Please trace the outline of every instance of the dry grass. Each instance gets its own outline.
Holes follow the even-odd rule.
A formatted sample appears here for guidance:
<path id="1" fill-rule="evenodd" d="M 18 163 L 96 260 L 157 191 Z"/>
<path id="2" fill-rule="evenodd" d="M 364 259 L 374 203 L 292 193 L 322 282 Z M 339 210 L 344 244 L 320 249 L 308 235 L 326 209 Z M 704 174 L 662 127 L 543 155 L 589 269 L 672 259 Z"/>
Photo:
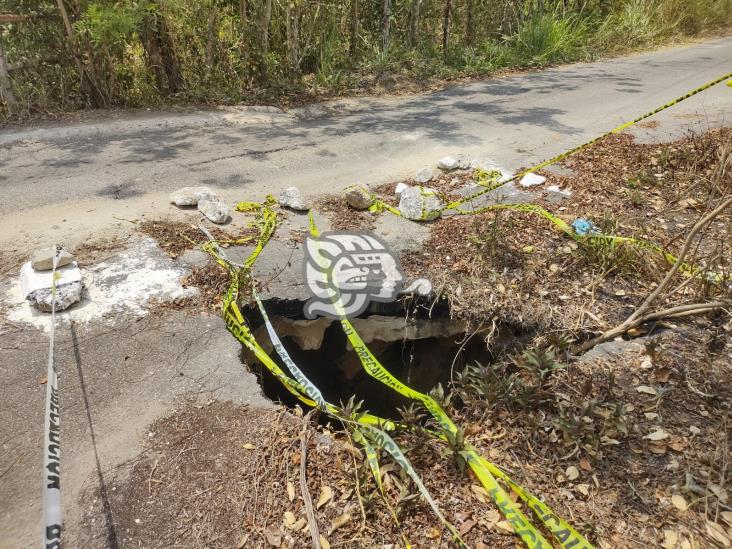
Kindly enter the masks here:
<path id="1" fill-rule="evenodd" d="M 177 257 L 187 250 L 192 249 L 206 241 L 205 237 L 196 224 L 168 221 L 147 221 L 139 224 L 139 231 L 155 239 L 159 246 L 173 258 Z M 217 227 L 213 227 L 209 230 L 220 243 L 257 235 L 256 229 L 248 229 L 235 235 Z"/>
<path id="2" fill-rule="evenodd" d="M 483 319 L 496 316 L 505 321 L 532 326 L 541 331 L 561 330 L 579 336 L 604 330 L 624 319 L 634 304 L 643 300 L 669 266 L 657 253 L 624 245 L 603 245 L 575 242 L 553 228 L 547 220 L 527 213 L 499 210 L 479 215 L 442 219 L 432 225 L 432 235 L 421 252 L 407 253 L 402 259 L 409 276 L 426 276 L 451 299 L 454 314 Z M 732 130 L 724 129 L 662 145 L 635 145 L 631 136 L 612 136 L 564 162 L 575 174 L 567 178 L 546 172 L 547 183 L 572 188 L 572 197 L 558 205 L 547 201 L 540 189 L 534 191 L 536 202 L 570 224 L 577 216 L 593 220 L 603 232 L 640 238 L 658 243 L 676 254 L 693 223 L 732 191 Z M 704 232 L 688 262 L 718 273 L 732 273 L 732 212 L 725 212 Z M 670 301 L 725 293 L 723 288 L 698 279 L 669 297 Z"/>

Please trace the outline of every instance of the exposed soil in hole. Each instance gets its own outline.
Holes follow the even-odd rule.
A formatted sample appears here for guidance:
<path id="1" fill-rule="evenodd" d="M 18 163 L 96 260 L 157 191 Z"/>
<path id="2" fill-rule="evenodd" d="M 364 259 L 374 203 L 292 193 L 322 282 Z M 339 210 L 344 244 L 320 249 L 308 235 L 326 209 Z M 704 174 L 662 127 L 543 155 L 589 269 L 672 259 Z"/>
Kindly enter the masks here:
<path id="1" fill-rule="evenodd" d="M 413 388 L 427 393 L 440 384 L 446 388 L 456 372 L 462 371 L 468 363 L 490 364 L 498 353 L 514 345 L 518 334 L 507 328 L 494 333 L 491 350 L 486 347 L 485 337 L 488 330 L 471 328 L 465 321 L 450 318 L 448 303 L 443 301 L 431 309 L 428 304 L 373 304 L 370 311 L 351 321 L 358 333 L 378 360 L 396 377 Z M 365 402 L 362 408 L 385 417 L 399 418 L 398 408 L 408 405 L 409 401 L 394 391 L 385 390 L 383 384 L 366 373 L 337 321 L 325 318 L 306 320 L 302 315 L 303 301 L 280 301 L 264 303 L 271 321 L 291 358 L 311 381 L 321 390 L 327 401 L 334 403 L 346 403 L 352 395 Z M 298 402 L 249 352 L 242 352 L 246 364 L 256 364 L 264 392 L 270 399 L 292 406 Z M 286 372 L 286 367 L 272 347 L 258 311 L 253 309 L 246 311 L 256 338 Z"/>

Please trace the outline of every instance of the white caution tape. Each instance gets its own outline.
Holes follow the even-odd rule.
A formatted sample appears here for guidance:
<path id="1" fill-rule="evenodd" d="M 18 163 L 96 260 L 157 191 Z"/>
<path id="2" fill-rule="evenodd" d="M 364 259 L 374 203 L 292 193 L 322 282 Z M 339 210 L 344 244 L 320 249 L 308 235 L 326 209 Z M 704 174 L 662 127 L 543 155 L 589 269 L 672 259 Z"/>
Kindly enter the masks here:
<path id="1" fill-rule="evenodd" d="M 62 513 L 61 508 L 60 467 L 60 410 L 57 373 L 54 355 L 54 344 L 55 330 L 57 269 L 61 248 L 57 246 L 52 262 L 51 311 L 51 322 L 47 379 L 47 388 L 44 441 L 43 496 L 43 549 L 60 549 L 61 545 Z"/>

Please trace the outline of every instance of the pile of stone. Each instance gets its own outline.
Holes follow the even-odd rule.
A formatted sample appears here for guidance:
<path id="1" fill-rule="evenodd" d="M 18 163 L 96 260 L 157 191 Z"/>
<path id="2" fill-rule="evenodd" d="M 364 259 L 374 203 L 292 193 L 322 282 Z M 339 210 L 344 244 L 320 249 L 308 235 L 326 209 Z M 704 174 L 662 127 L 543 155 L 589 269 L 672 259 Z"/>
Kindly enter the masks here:
<path id="1" fill-rule="evenodd" d="M 219 224 L 226 223 L 230 217 L 230 211 L 228 206 L 219 199 L 218 195 L 206 187 L 184 187 L 170 194 L 170 201 L 179 207 L 186 207 L 197 206 L 198 210 L 207 218 L 213 222 Z"/>
<path id="2" fill-rule="evenodd" d="M 53 260 L 57 249 L 51 248 L 36 253 L 31 261 L 26 262 L 21 268 L 21 288 L 24 298 L 29 301 L 30 305 L 43 312 L 51 312 L 54 300 L 52 296 L 53 274 Z M 72 254 L 63 249 L 61 249 L 56 270 L 56 282 L 55 305 L 56 311 L 62 311 L 81 300 L 82 288 L 81 272 Z"/>
<path id="3" fill-rule="evenodd" d="M 401 188 L 399 194 L 399 210 L 404 217 L 411 220 L 420 221 L 428 221 L 436 219 L 440 216 L 445 204 L 440 197 L 438 191 L 430 187 L 418 186 L 406 186 L 406 188 Z"/>

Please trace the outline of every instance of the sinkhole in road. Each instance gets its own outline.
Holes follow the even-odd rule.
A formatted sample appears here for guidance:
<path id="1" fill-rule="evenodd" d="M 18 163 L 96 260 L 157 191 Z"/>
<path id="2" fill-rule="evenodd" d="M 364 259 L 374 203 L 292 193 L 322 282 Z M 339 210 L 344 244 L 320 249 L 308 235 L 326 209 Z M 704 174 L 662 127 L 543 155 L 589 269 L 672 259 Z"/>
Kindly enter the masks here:
<path id="1" fill-rule="evenodd" d="M 490 325 L 485 329 L 470 328 L 465 321 L 451 318 L 447 300 L 429 302 L 417 298 L 393 303 L 371 303 L 368 310 L 357 318 L 350 319 L 355 329 L 377 359 L 396 377 L 417 391 L 428 392 L 439 383 L 446 387 L 453 373 L 474 362 L 491 363 L 496 353 L 506 349 L 515 339 L 512 330 L 496 330 L 490 350 L 486 347 L 485 336 L 490 330 Z M 269 299 L 264 305 L 275 330 L 293 361 L 320 390 L 326 400 L 334 404 L 346 403 L 352 395 L 364 403 L 362 409 L 393 420 L 399 417 L 397 409 L 409 404 L 409 400 L 368 375 L 346 337 L 339 322 L 329 318 L 304 319 L 302 301 Z M 242 360 L 257 374 L 265 396 L 289 406 L 299 403 L 266 368 L 250 352 L 242 351 Z M 287 373 L 287 368 L 273 349 L 259 311 L 254 307 L 243 311 L 257 340 L 273 360 Z"/>

